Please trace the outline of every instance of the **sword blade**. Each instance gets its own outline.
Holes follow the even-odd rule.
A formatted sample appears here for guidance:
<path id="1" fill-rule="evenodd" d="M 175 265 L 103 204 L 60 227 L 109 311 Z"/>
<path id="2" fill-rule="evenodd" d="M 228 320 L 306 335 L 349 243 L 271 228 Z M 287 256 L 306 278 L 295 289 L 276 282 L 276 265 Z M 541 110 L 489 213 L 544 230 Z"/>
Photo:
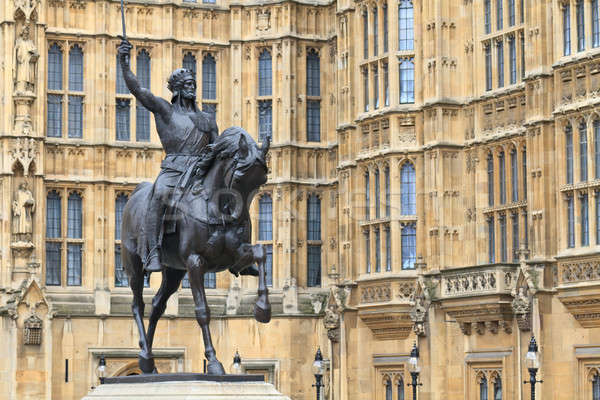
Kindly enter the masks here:
<path id="1" fill-rule="evenodd" d="M 124 4 L 124 0 L 121 0 L 121 12 L 122 22 L 123 36 L 123 40 L 126 40 L 126 32 L 125 15 Z"/>

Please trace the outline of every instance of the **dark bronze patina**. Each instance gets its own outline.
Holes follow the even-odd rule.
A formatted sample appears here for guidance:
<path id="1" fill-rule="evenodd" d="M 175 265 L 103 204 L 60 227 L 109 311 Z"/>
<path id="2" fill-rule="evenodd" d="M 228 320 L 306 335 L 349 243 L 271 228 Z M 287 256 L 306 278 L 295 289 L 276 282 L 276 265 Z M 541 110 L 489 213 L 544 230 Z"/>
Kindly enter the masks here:
<path id="1" fill-rule="evenodd" d="M 155 96 L 147 88 L 142 88 L 130 69 L 129 59 L 132 46 L 125 39 L 119 47 L 119 57 L 125 81 L 130 91 L 140 103 L 154 114 L 157 130 L 166 155 L 161 165 L 161 171 L 154 185 L 144 182 L 136 187 L 124 209 L 122 231 L 122 260 L 133 294 L 132 310 L 140 335 L 139 366 L 144 373 L 156 373 L 152 345 L 157 322 L 164 312 L 168 298 L 179 288 L 181 281 L 187 271 L 195 304 L 196 318 L 202 330 L 208 375 L 225 375 L 223 367 L 216 357 L 209 329 L 210 313 L 204 290 L 204 273 L 228 270 L 234 274 L 259 276 L 258 298 L 254 310 L 255 320 L 265 323 L 270 321 L 271 311 L 266 284 L 265 263 L 266 255 L 262 245 L 250 245 L 251 229 L 248 208 L 256 189 L 266 181 L 267 167 L 264 159 L 269 148 L 270 138 L 260 148 L 246 131 L 238 127 L 227 128 L 219 137 L 215 120 L 198 109 L 195 101 L 196 83 L 192 73 L 184 69 L 176 69 L 167 82 L 173 94 L 171 102 Z M 162 270 L 162 285 L 153 300 L 147 333 L 143 321 L 143 296 L 144 274 Z"/>

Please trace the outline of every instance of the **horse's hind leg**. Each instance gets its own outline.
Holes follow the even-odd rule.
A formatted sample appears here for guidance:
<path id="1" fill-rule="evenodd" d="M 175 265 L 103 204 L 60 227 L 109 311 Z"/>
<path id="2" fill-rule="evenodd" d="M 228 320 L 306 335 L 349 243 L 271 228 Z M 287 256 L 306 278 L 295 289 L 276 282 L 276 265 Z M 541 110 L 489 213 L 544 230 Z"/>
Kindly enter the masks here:
<path id="1" fill-rule="evenodd" d="M 141 259 L 138 255 L 132 254 L 123 248 L 123 261 L 124 267 L 128 274 L 129 282 L 133 295 L 132 308 L 132 312 L 139 331 L 139 345 L 141 350 L 138 359 L 140 368 L 143 373 L 151 373 L 155 372 L 155 367 L 154 360 L 148 342 L 143 320 L 144 314 L 144 307 L 143 294 L 144 280 L 143 265 Z"/>
<path id="2" fill-rule="evenodd" d="M 186 272 L 185 270 L 181 270 L 170 268 L 164 268 L 162 275 L 162 282 L 160 287 L 152 302 L 152 310 L 149 319 L 147 335 L 148 343 L 150 350 L 152 350 L 153 342 L 156 326 L 158 321 L 165 311 L 168 299 L 172 294 L 176 292 L 179 287 L 180 283 Z"/>
<path id="3" fill-rule="evenodd" d="M 213 375 L 226 375 L 223 367 L 216 357 L 216 353 L 213 346 L 209 327 L 210 317 L 210 310 L 206 299 L 204 287 L 204 275 L 206 267 L 206 261 L 197 255 L 191 255 L 188 259 L 187 265 L 190 284 L 195 304 L 195 308 L 196 318 L 202 330 L 205 352 L 205 356 L 208 361 L 207 368 L 207 373 Z"/>
<path id="4" fill-rule="evenodd" d="M 271 306 L 268 297 L 268 291 L 266 281 L 266 256 L 263 245 L 258 245 L 252 246 L 254 257 L 258 264 L 259 277 L 258 298 L 255 304 L 254 313 L 255 318 L 258 322 L 267 323 L 271 320 Z"/>

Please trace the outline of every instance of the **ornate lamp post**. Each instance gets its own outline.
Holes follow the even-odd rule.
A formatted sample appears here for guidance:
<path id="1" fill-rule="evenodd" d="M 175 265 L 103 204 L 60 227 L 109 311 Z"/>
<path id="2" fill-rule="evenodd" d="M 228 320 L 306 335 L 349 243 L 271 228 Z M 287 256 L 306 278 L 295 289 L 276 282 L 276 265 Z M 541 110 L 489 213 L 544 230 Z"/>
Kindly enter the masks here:
<path id="1" fill-rule="evenodd" d="M 408 368 L 412 378 L 412 382 L 407 385 L 413 387 L 413 400 L 417 400 L 417 386 L 422 386 L 422 383 L 418 383 L 418 379 L 420 372 L 420 367 L 418 362 L 419 356 L 419 352 L 418 348 L 415 342 L 410 355 Z"/>
<path id="2" fill-rule="evenodd" d="M 316 383 L 311 386 L 316 387 L 316 400 L 320 400 L 320 395 L 321 387 L 323 387 L 322 379 L 324 372 L 323 358 L 321 351 L 319 347 L 315 355 L 315 359 L 312 368 L 313 374 L 315 375 Z"/>
<path id="3" fill-rule="evenodd" d="M 531 387 L 531 400 L 535 400 L 535 387 L 536 383 L 542 383 L 542 380 L 537 380 L 536 374 L 539 369 L 539 364 L 538 347 L 535 339 L 532 335 L 532 337 L 529 344 L 528 351 L 526 355 L 526 365 L 528 369 L 530 376 L 530 381 L 524 381 L 524 384 L 530 383 Z"/>
<path id="4" fill-rule="evenodd" d="M 99 379 L 101 385 L 104 383 L 104 379 L 106 375 L 106 363 L 104 355 L 100 355 L 98 367 L 96 369 L 96 374 Z"/>
<path id="5" fill-rule="evenodd" d="M 233 363 L 231 367 L 231 373 L 239 375 L 243 374 L 242 368 L 241 365 L 241 358 L 237 350 L 236 351 L 236 352 L 233 359 Z"/>

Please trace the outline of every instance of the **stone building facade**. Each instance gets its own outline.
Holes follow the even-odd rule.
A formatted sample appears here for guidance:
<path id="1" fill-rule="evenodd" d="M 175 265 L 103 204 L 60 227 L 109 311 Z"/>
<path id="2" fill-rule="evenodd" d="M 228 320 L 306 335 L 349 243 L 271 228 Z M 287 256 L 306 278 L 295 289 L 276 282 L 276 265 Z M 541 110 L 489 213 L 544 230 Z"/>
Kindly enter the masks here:
<path id="1" fill-rule="evenodd" d="M 295 399 L 313 398 L 311 363 L 318 345 L 329 362 L 323 392 L 326 399 L 400 400 L 412 394 L 406 365 L 413 342 L 418 344 L 422 363 L 420 399 L 529 399 L 524 357 L 531 334 L 537 338 L 542 356 L 538 394 L 549 399 L 600 399 L 600 112 L 600 13 L 598 0 L 455 0 L 230 2 L 225 0 L 126 0 L 127 35 L 133 45 L 132 69 L 152 92 L 169 100 L 166 79 L 173 69 L 184 66 L 198 74 L 198 105 L 215 116 L 220 129 L 241 125 L 258 139 L 272 133 L 268 180 L 252 204 L 253 239 L 268 246 L 274 319 L 269 325 L 258 325 L 250 316 L 256 293 L 256 280 L 222 273 L 207 278 L 207 293 L 213 316 L 211 327 L 218 356 L 227 365 L 237 349 L 247 372 L 263 373 L 279 390 Z M 130 314 L 131 295 L 120 262 L 120 222 L 122 207 L 137 184 L 156 176 L 163 153 L 150 115 L 127 91 L 117 70 L 116 50 L 121 32 L 119 0 L 5 0 L 0 6 L 0 147 L 0 343 L 0 391 L 15 399 L 80 399 L 96 383 L 95 368 L 103 355 L 110 375 L 136 374 L 137 331 Z M 203 358 L 191 296 L 184 282 L 159 323 L 155 349 L 159 371 L 202 371 Z M 152 275 L 144 294 L 148 307 L 161 279 Z"/>

